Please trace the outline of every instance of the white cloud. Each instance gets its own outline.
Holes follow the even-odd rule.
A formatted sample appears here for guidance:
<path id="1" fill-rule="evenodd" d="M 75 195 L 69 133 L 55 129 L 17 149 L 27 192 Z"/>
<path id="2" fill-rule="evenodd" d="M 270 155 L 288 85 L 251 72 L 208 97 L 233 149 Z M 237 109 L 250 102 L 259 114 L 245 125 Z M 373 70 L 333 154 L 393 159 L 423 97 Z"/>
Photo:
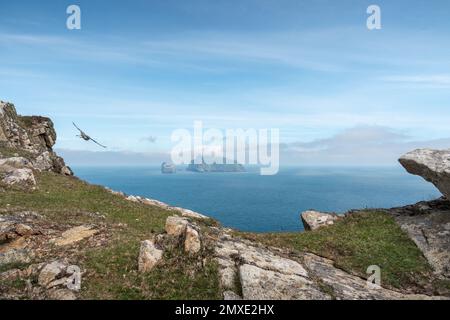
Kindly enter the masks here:
<path id="1" fill-rule="evenodd" d="M 111 166 L 132 165 L 139 166 L 155 164 L 159 164 L 165 161 L 170 161 L 170 154 L 161 152 L 148 153 L 117 151 L 90 151 L 80 150 L 60 149 L 56 149 L 57 153 L 64 158 L 66 163 L 70 166 Z"/>
<path id="2" fill-rule="evenodd" d="M 397 159 L 406 152 L 419 148 L 428 148 L 445 149 L 450 148 L 450 138 L 429 140 L 414 140 L 408 135 L 388 127 L 374 126 L 359 126 L 344 130 L 326 139 L 318 139 L 306 142 L 281 143 L 280 147 L 281 165 L 298 165 L 351 166 L 355 165 L 366 166 L 375 166 L 384 165 L 393 166 L 397 164 Z M 99 152 L 63 149 L 56 150 L 63 156 L 69 165 L 142 165 L 157 164 L 170 159 L 170 152 L 140 152 L 118 151 L 103 151 Z"/>
<path id="3" fill-rule="evenodd" d="M 422 86 L 429 88 L 435 87 L 436 88 L 450 88 L 450 74 L 437 74 L 433 75 L 407 75 L 387 76 L 382 78 L 384 81 L 409 85 Z"/>
<path id="4" fill-rule="evenodd" d="M 281 145 L 281 152 L 282 164 L 313 165 L 395 165 L 399 157 L 403 154 L 414 149 L 421 148 L 430 148 L 445 149 L 450 148 L 450 138 L 444 139 L 427 140 L 421 141 L 413 140 L 410 136 L 388 127 L 374 126 L 360 126 L 344 130 L 328 139 L 319 139 L 308 142 L 297 142 Z"/>

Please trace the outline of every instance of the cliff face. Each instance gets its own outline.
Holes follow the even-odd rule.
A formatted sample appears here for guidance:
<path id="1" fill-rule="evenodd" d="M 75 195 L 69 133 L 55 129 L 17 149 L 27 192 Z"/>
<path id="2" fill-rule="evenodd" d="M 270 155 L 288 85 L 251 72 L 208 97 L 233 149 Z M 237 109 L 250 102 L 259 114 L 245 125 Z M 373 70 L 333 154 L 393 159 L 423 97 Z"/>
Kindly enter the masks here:
<path id="1" fill-rule="evenodd" d="M 13 104 L 0 101 L 0 159 L 15 157 L 17 161 L 17 157 L 23 158 L 29 161 L 29 165 L 34 169 L 41 171 L 51 171 L 62 174 L 69 175 L 73 174 L 70 168 L 65 165 L 64 160 L 56 155 L 52 148 L 56 141 L 56 133 L 52 122 L 49 118 L 37 116 L 22 116 L 18 115 Z M 22 162 L 26 161 L 22 159 Z"/>

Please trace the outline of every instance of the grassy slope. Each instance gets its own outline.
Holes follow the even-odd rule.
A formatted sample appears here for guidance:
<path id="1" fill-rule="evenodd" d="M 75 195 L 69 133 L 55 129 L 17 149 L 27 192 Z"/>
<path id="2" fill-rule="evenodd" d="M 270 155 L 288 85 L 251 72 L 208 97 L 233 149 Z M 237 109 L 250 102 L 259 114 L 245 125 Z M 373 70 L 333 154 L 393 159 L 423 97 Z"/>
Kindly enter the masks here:
<path id="1" fill-rule="evenodd" d="M 244 237 L 260 241 L 268 245 L 289 248 L 295 251 L 308 251 L 333 260 L 337 267 L 367 279 L 366 269 L 371 265 L 377 265 L 381 268 L 382 276 L 382 285 L 393 288 L 410 289 L 417 289 L 421 290 L 425 288 L 432 292 L 440 292 L 440 283 L 433 283 L 431 268 L 422 253 L 407 235 L 396 223 L 391 215 L 381 211 L 366 211 L 350 215 L 345 219 L 340 220 L 332 226 L 309 232 L 297 233 L 243 234 Z M 443 293 L 448 293 L 446 289 Z"/>
<path id="2" fill-rule="evenodd" d="M 198 266 L 198 260 L 187 257 L 175 249 L 167 252 L 165 262 L 155 271 L 147 275 L 137 274 L 137 259 L 140 241 L 146 239 L 153 233 L 163 231 L 165 219 L 171 213 L 160 208 L 133 203 L 111 194 L 101 187 L 90 185 L 75 178 L 65 177 L 50 173 L 36 174 L 39 188 L 34 192 L 9 191 L 0 194 L 0 208 L 7 208 L 3 213 L 31 210 L 36 211 L 55 221 L 77 224 L 93 222 L 91 218 L 82 212 L 100 213 L 106 217 L 106 223 L 112 225 L 120 223 L 129 226 L 123 229 L 114 229 L 113 237 L 106 248 L 90 249 L 80 254 L 83 269 L 89 270 L 83 280 L 83 298 L 108 299 L 213 299 L 220 298 L 217 270 L 216 266 L 210 259 L 206 259 L 205 267 Z M 312 232 L 298 233 L 254 234 L 248 233 L 240 235 L 274 246 L 285 247 L 298 251 L 309 251 L 334 260 L 337 266 L 354 274 L 366 277 L 365 271 L 369 265 L 377 265 L 381 267 L 383 285 L 400 288 L 421 287 L 429 280 L 430 268 L 422 254 L 414 244 L 395 223 L 392 217 L 382 212 L 368 212 L 353 215 L 340 221 L 333 226 Z"/>
<path id="3" fill-rule="evenodd" d="M 78 224 L 92 222 L 92 218 L 82 213 L 99 213 L 105 216 L 107 224 L 127 224 L 126 228 L 116 228 L 108 246 L 79 253 L 83 268 L 89 272 L 83 277 L 83 298 L 106 299 L 200 299 L 219 298 L 217 270 L 213 262 L 207 260 L 205 268 L 198 268 L 196 260 L 168 251 L 166 262 L 148 276 L 137 273 L 137 259 L 140 241 L 147 239 L 153 232 L 163 232 L 166 217 L 171 213 L 156 207 L 133 203 L 109 193 L 102 187 L 90 185 L 77 179 L 49 173 L 36 174 L 39 188 L 33 192 L 11 191 L 0 193 L 0 208 L 5 208 L 2 214 L 28 210 L 35 211 L 57 222 Z"/>

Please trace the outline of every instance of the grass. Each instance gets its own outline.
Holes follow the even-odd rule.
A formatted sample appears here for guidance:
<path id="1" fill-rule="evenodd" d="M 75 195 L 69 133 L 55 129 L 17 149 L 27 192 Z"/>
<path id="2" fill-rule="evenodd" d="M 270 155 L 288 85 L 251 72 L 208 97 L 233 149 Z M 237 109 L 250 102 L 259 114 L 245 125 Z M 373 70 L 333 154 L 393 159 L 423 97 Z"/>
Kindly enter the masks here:
<path id="1" fill-rule="evenodd" d="M 38 187 L 34 191 L 11 190 L 0 192 L 0 215 L 23 211 L 36 211 L 56 223 L 72 224 L 95 223 L 96 216 L 104 216 L 102 223 L 112 226 L 110 239 L 107 245 L 99 248 L 87 248 L 79 252 L 81 267 L 87 272 L 83 275 L 82 290 L 82 298 L 91 299 L 220 299 L 217 271 L 217 267 L 208 252 L 200 259 L 193 259 L 181 253 L 179 247 L 175 246 L 165 252 L 164 263 L 150 273 L 144 275 L 137 272 L 137 259 L 140 243 L 155 233 L 163 232 L 166 218 L 173 213 L 160 208 L 131 202 L 119 196 L 111 194 L 102 187 L 91 185 L 76 178 L 47 173 L 36 173 Z M 429 276 L 431 269 L 421 252 L 395 222 L 391 215 L 381 211 L 366 211 L 352 214 L 329 227 L 302 233 L 267 233 L 263 234 L 239 233 L 239 235 L 273 246 L 289 248 L 295 251 L 310 252 L 334 260 L 336 266 L 348 272 L 367 278 L 366 269 L 371 265 L 377 265 L 381 268 L 383 286 L 402 289 L 421 288 L 432 285 L 438 292 L 450 293 L 450 286 L 448 282 L 430 283 Z M 207 230 L 206 225 L 216 225 L 215 221 L 208 219 L 202 229 Z M 125 227 L 114 227 L 119 223 Z"/>
<path id="2" fill-rule="evenodd" d="M 139 249 L 138 242 L 127 239 L 119 239 L 114 245 L 104 250 L 97 250 L 89 252 L 86 261 L 86 267 L 89 271 L 88 275 L 89 281 L 85 282 L 83 294 L 85 298 L 92 299 L 185 299 L 220 299 L 217 266 L 211 260 L 207 260 L 204 265 L 199 265 L 199 260 L 185 255 L 177 248 L 170 250 L 166 250 L 164 261 L 151 272 L 146 274 L 137 273 L 137 257 Z M 108 265 L 102 262 L 108 260 Z"/>
<path id="3" fill-rule="evenodd" d="M 309 252 L 334 260 L 336 266 L 348 272 L 367 278 L 366 270 L 371 265 L 376 265 L 381 268 L 382 284 L 389 287 L 404 289 L 423 285 L 432 270 L 421 252 L 403 230 L 397 225 L 392 216 L 382 211 L 365 211 L 350 215 L 345 219 L 340 220 L 331 226 L 313 231 L 300 233 L 243 234 L 245 237 L 260 241 L 268 245 L 289 248 L 296 251 Z"/>
<path id="4" fill-rule="evenodd" d="M 18 121 L 22 126 L 26 128 L 30 128 L 32 126 L 33 122 L 33 116 L 18 116 Z"/>
<path id="5" fill-rule="evenodd" d="M 76 178 L 63 176 L 47 172 L 35 173 L 38 188 L 33 191 L 9 190 L 1 193 L 0 202 L 1 214 L 5 214 L 23 211 L 35 211 L 56 223 L 72 224 L 93 223 L 93 216 L 85 213 L 99 213 L 95 216 L 105 216 L 102 222 L 113 226 L 119 223 L 126 227 L 120 228 L 111 228 L 113 235 L 106 247 L 87 248 L 78 254 L 82 269 L 86 270 L 82 280 L 82 298 L 94 299 L 220 299 L 217 271 L 217 266 L 206 257 L 204 266 L 198 266 L 198 259 L 190 258 L 175 249 L 166 251 L 166 258 L 163 264 L 150 273 L 144 275 L 137 273 L 137 259 L 141 240 L 147 239 L 154 233 L 163 232 L 166 218 L 173 213 L 160 208 L 131 202 L 110 193 L 100 186 L 91 185 Z"/>
<path id="6" fill-rule="evenodd" d="M 29 266 L 29 263 L 15 262 L 13 263 L 9 263 L 1 265 L 0 266 L 0 273 L 10 270 L 17 269 L 23 269 Z"/>
<path id="7" fill-rule="evenodd" d="M 91 185 L 76 178 L 63 176 L 48 172 L 36 174 L 38 188 L 34 191 L 25 192 L 21 190 L 9 190 L 3 193 L 0 199 L 0 206 L 12 212 L 34 210 L 56 221 L 77 223 L 87 221 L 91 218 L 82 213 L 98 213 L 106 217 L 107 222 L 114 223 L 126 223 L 133 232 L 158 232 L 163 230 L 166 217 L 171 214 L 167 211 L 159 208 L 133 203 L 110 193 L 100 186 Z"/>
<path id="8" fill-rule="evenodd" d="M 13 148 L 2 146 L 0 141 L 0 159 L 2 156 L 6 158 L 9 157 L 20 156 L 18 157 L 32 158 L 32 153 L 25 150 L 24 150 Z"/>

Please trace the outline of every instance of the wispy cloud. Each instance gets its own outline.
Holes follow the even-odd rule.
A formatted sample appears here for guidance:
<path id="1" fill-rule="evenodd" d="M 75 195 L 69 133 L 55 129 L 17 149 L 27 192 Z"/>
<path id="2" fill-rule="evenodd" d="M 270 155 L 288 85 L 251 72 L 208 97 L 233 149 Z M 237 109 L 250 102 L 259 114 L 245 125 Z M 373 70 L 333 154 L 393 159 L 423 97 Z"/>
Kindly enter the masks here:
<path id="1" fill-rule="evenodd" d="M 141 141 L 148 142 L 154 144 L 152 143 L 156 143 L 157 139 L 157 137 L 153 136 L 149 136 L 141 138 Z"/>
<path id="2" fill-rule="evenodd" d="M 399 157 L 403 154 L 414 149 L 421 148 L 429 148 L 446 149 L 450 148 L 450 138 L 427 140 L 415 140 L 411 136 L 388 127 L 374 126 L 360 126 L 348 129 L 326 139 L 319 139 L 308 142 L 296 142 L 280 145 L 281 152 L 284 163 L 294 163 L 300 165 L 304 164 L 339 165 L 395 165 Z"/>
<path id="3" fill-rule="evenodd" d="M 450 49 L 446 47 L 433 59 L 426 59 L 420 54 L 413 54 L 426 44 L 428 51 L 439 50 L 436 44 L 446 40 L 435 34 L 431 40 L 429 34 L 404 34 L 392 32 L 385 36 L 373 39 L 369 37 L 366 31 L 350 27 L 342 27 L 330 29 L 324 28 L 301 31 L 245 32 L 223 32 L 201 31 L 177 33 L 153 38 L 145 37 L 134 41 L 124 37 L 105 37 L 73 38 L 41 34 L 1 33 L 0 38 L 2 45 L 41 46 L 44 50 L 59 51 L 74 58 L 97 61 L 104 61 L 137 64 L 148 67 L 183 68 L 206 72 L 229 71 L 240 71 L 252 65 L 266 64 L 324 72 L 348 72 L 363 71 L 366 67 L 409 66 L 444 65 L 450 61 L 446 55 Z M 238 67 L 232 63 L 239 63 Z"/>
<path id="4" fill-rule="evenodd" d="M 147 152 L 149 153 L 137 152 L 115 151 L 105 151 L 101 152 L 80 150 L 60 149 L 56 149 L 56 152 L 63 157 L 69 166 L 103 166 L 138 165 L 160 164 L 161 162 L 170 160 L 170 153 Z"/>
<path id="5" fill-rule="evenodd" d="M 434 75 L 408 75 L 386 76 L 381 79 L 388 82 L 398 83 L 408 85 L 421 86 L 429 88 L 431 87 L 438 88 L 450 88 L 450 74 L 438 74 Z"/>
<path id="6" fill-rule="evenodd" d="M 397 159 L 403 154 L 417 148 L 450 149 L 450 138 L 427 140 L 418 140 L 405 133 L 389 127 L 375 126 L 359 126 L 344 130 L 334 135 L 324 139 L 318 139 L 306 142 L 302 141 L 280 144 L 281 165 L 323 165 L 334 166 L 349 165 L 372 166 L 385 165 L 392 166 L 397 165 Z M 120 150 L 108 151 L 90 151 L 62 148 L 57 150 L 71 165 L 143 165 L 156 164 L 170 160 L 170 151 L 134 152 Z"/>

